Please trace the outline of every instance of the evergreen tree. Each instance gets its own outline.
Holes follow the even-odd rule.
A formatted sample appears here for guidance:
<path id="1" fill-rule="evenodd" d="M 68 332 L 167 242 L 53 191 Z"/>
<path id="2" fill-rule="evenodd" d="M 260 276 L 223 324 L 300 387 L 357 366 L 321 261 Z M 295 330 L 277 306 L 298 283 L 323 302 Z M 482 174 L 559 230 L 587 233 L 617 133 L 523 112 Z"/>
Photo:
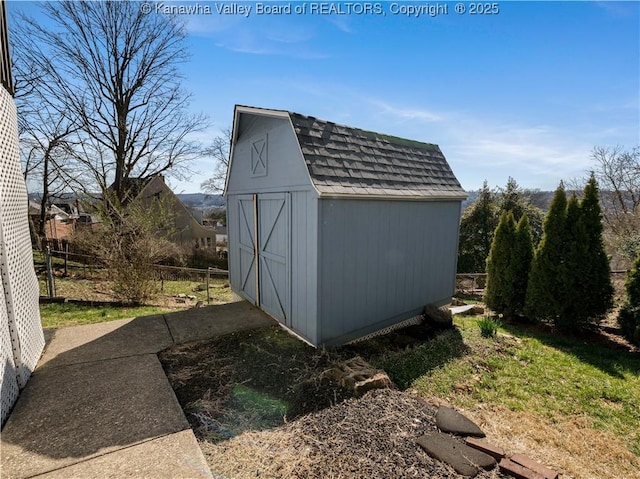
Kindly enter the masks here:
<path id="1" fill-rule="evenodd" d="M 512 260 L 512 251 L 515 240 L 515 224 L 512 213 L 503 212 L 493 238 L 490 253 L 487 260 L 487 282 L 485 292 L 485 302 L 489 308 L 499 313 L 511 312 L 510 304 L 513 297 L 513 286 L 509 273 Z"/>
<path id="2" fill-rule="evenodd" d="M 628 272 L 625 286 L 626 288 L 626 300 L 625 304 L 620 311 L 618 319 L 619 324 L 624 334 L 628 339 L 636 344 L 640 345 L 640 253 L 636 258 L 633 269 Z"/>
<path id="3" fill-rule="evenodd" d="M 531 233 L 534 245 L 539 243 L 542 233 L 542 227 L 544 212 L 531 204 L 513 178 L 509 178 L 507 185 L 497 195 L 491 191 L 485 181 L 477 199 L 465 210 L 461 220 L 459 242 L 458 273 L 469 273 L 484 272 L 493 239 L 494 232 L 499 222 L 500 215 L 504 212 L 513 212 L 514 221 L 518 222 L 525 213 L 528 217 Z"/>
<path id="4" fill-rule="evenodd" d="M 564 274 L 564 256 L 565 250 L 564 241 L 567 201 L 564 186 L 562 182 L 556 191 L 544 223 L 542 239 L 536 250 L 530 273 L 525 303 L 525 314 L 533 319 L 546 320 L 555 320 L 562 311 L 561 297 L 560 293 L 563 286 L 562 281 Z"/>
<path id="5" fill-rule="evenodd" d="M 602 235 L 603 231 L 602 216 L 599 201 L 598 185 L 592 172 L 590 179 L 585 187 L 581 204 L 581 214 L 586 236 L 586 248 L 584 260 L 586 268 L 584 272 L 585 292 L 583 299 L 585 306 L 585 320 L 592 322 L 597 322 L 612 308 L 614 291 L 611 281 L 611 276 L 609 260 L 605 251 L 604 242 Z"/>
<path id="6" fill-rule="evenodd" d="M 487 257 L 490 250 L 494 231 L 497 225 L 497 207 L 494 196 L 485 181 L 476 201 L 467 208 L 462 216 L 459 235 L 458 272 L 476 273 L 485 271 Z"/>
<path id="7" fill-rule="evenodd" d="M 578 199 L 573 195 L 569 201 L 567 207 L 564 236 L 564 267 L 561 271 L 561 278 L 562 285 L 558 293 L 561 310 L 554 322 L 559 328 L 567 330 L 576 330 L 582 328 L 587 321 L 589 316 L 586 306 L 585 298 L 589 293 L 586 280 L 589 271 L 588 264 L 589 260 L 588 256 L 587 237 L 584 220 Z"/>
<path id="8" fill-rule="evenodd" d="M 509 301 L 505 313 L 510 317 L 523 314 L 530 271 L 534 253 L 531 231 L 527 215 L 523 214 L 516 227 L 512 253 L 512 257 L 508 274 L 508 280 L 511 282 L 512 296 Z"/>
<path id="9" fill-rule="evenodd" d="M 544 216 L 544 212 L 530 203 L 530 199 L 526 193 L 521 189 L 513 178 L 509 177 L 505 188 L 499 190 L 499 214 L 505 211 L 513 213 L 514 219 L 517 224 L 525 213 L 528 217 L 529 227 L 532 237 L 533 244 L 537 245 L 541 239 Z"/>

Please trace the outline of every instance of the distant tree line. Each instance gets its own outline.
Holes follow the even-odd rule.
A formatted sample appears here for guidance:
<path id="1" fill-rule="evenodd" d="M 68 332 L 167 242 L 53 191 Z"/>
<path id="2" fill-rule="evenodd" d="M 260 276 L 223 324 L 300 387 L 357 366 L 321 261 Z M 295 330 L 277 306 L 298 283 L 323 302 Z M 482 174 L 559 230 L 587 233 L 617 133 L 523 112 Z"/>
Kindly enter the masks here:
<path id="1" fill-rule="evenodd" d="M 592 174 L 598 184 L 599 197 L 604 228 L 603 237 L 607 253 L 617 268 L 628 268 L 640 251 L 640 147 L 625 149 L 621 147 L 595 147 L 591 154 L 593 169 Z M 478 192 L 473 192 L 474 200 L 464 209 L 460 225 L 458 264 L 458 273 L 481 273 L 486 271 L 486 262 L 493 238 L 494 232 L 498 225 L 502 213 L 511 211 L 517 224 L 524 212 L 528 215 L 534 246 L 537 246 L 542 237 L 544 212 L 539 206 L 546 206 L 547 201 L 543 201 L 549 194 L 544 192 L 519 188 L 514 179 L 510 178 L 505 188 L 490 189 L 486 181 Z M 585 182 L 581 180 L 572 180 L 568 191 L 579 193 L 583 188 Z"/>

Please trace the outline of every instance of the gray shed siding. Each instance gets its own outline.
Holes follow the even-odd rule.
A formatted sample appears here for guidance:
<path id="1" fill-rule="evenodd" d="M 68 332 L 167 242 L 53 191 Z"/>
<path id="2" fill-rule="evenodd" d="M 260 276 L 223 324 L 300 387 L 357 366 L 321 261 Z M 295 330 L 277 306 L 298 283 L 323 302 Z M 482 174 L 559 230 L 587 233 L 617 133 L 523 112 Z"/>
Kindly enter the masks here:
<path id="1" fill-rule="evenodd" d="M 389 201 L 358 199 L 321 199 L 319 203 L 320 217 L 319 262 L 319 316 L 320 342 L 327 344 L 343 343 L 420 314 L 425 304 L 443 305 L 449 302 L 454 291 L 460 212 L 460 201 Z"/>
<path id="2" fill-rule="evenodd" d="M 318 306 L 318 221 L 317 196 L 312 192 L 294 192 L 291 196 L 291 217 L 292 221 L 291 262 L 292 266 L 291 279 L 292 288 L 291 319 L 290 328 L 313 344 L 319 344 L 317 317 Z"/>

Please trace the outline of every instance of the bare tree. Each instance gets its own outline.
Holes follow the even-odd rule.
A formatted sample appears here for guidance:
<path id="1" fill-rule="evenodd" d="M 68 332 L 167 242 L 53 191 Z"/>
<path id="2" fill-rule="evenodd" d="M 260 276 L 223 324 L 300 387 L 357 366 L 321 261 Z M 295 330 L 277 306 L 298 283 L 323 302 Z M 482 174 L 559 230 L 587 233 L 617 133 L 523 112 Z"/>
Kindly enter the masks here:
<path id="1" fill-rule="evenodd" d="M 45 231 L 47 208 L 50 198 L 60 195 L 69 185 L 69 181 L 77 176 L 69 173 L 67 167 L 74 156 L 74 139 L 79 127 L 53 102 L 49 102 L 36 87 L 40 74 L 35 66 L 23 57 L 16 54 L 12 68 L 15 73 L 14 97 L 18 111 L 19 144 L 25 182 L 31 181 L 39 183 L 41 190 L 39 222 L 31 232 L 41 240 L 46 239 Z"/>
<path id="2" fill-rule="evenodd" d="M 232 134 L 232 127 L 227 127 L 222 130 L 222 134 L 214 138 L 212 145 L 207 150 L 207 156 L 211 156 L 215 160 L 214 175 L 200 184 L 203 192 L 210 194 L 221 194 L 224 189 L 230 158 L 230 150 Z"/>
<path id="3" fill-rule="evenodd" d="M 633 259 L 640 248 L 640 147 L 635 147 L 630 150 L 625 150 L 621 145 L 612 148 L 604 147 L 595 147 L 592 152 L 592 159 L 595 163 L 594 175 L 599 184 L 603 218 L 606 226 L 608 239 L 627 259 Z"/>
<path id="4" fill-rule="evenodd" d="M 190 139 L 190 134 L 208 126 L 205 117 L 187 112 L 190 96 L 181 89 L 180 65 L 188 59 L 184 26 L 176 18 L 153 11 L 147 14 L 138 1 L 107 1 L 101 2 L 82 2 L 70 1 L 45 3 L 41 7 L 50 21 L 44 24 L 22 15 L 14 30 L 16 54 L 40 74 L 31 78 L 32 87 L 55 110 L 78 125 L 74 164 L 77 171 L 85 171 L 92 177 L 90 182 L 82 181 L 86 191 L 98 189 L 104 194 L 112 183 L 114 203 L 123 203 L 128 197 L 129 178 L 145 177 L 164 172 L 179 176 L 188 172 L 188 162 L 203 153 L 200 143 Z"/>

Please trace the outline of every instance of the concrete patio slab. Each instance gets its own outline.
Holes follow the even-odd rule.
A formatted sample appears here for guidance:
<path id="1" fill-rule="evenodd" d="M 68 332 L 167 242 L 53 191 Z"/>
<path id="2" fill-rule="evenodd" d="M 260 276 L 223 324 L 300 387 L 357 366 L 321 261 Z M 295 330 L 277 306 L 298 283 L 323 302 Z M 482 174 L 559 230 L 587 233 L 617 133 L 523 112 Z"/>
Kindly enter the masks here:
<path id="1" fill-rule="evenodd" d="M 164 316 L 175 343 L 178 344 L 207 339 L 239 331 L 271 326 L 276 325 L 276 321 L 254 306 L 245 301 L 237 302 L 192 309 L 168 314 Z"/>
<path id="2" fill-rule="evenodd" d="M 185 430 L 191 431 L 173 391 L 155 354 L 136 356 L 50 368 L 35 372 L 19 399 L 2 432 L 2 477 L 25 478 L 52 471 L 156 438 Z"/>
<path id="3" fill-rule="evenodd" d="M 24 479 L 36 477 L 66 478 L 213 478 L 202 452 L 155 354 L 175 344 L 206 339 L 234 332 L 274 325 L 275 321 L 247 302 L 240 302 L 188 310 L 177 313 L 48 330 L 45 352 L 4 427 L 0 439 L 0 474 L 1 478 Z"/>
<path id="4" fill-rule="evenodd" d="M 173 342 L 162 315 L 157 315 L 93 324 L 89 326 L 75 326 L 58 329 L 55 333 L 38 365 L 36 370 L 46 367 L 56 367 L 73 364 L 119 358 L 143 354 L 156 353 L 170 346 Z"/>
<path id="5" fill-rule="evenodd" d="M 188 430 L 162 437 L 91 459 L 87 461 L 50 472 L 37 477 L 44 479 L 93 479 L 97 478 L 106 479 L 119 479 L 127 477 L 138 479 L 203 479 L 212 477 L 205 458 L 200 449 L 192 432 Z"/>

